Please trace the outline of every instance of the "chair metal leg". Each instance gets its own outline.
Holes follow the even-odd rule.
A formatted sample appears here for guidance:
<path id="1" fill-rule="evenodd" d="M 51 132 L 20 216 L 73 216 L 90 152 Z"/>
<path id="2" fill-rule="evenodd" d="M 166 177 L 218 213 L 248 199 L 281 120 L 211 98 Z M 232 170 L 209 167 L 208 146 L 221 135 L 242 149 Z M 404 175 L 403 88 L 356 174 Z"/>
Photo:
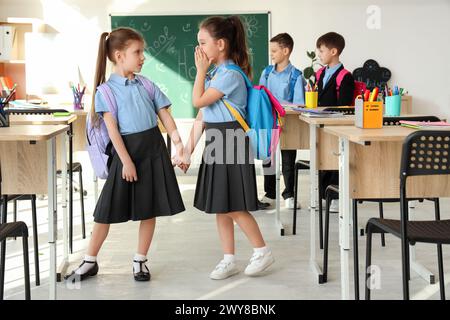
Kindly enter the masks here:
<path id="1" fill-rule="evenodd" d="M 6 239 L 2 241 L 1 240 L 1 244 L 0 265 L 0 300 L 3 300 L 4 292 L 5 267 L 6 253 Z M 6 223 L 7 221 L 7 196 L 3 196 L 1 217 L 1 223 Z"/>
<path id="2" fill-rule="evenodd" d="M 84 192 L 82 176 L 82 171 L 80 167 L 79 175 L 80 193 L 80 197 L 81 213 L 82 231 L 82 236 L 84 240 L 86 237 L 85 220 L 84 201 Z"/>
<path id="3" fill-rule="evenodd" d="M 439 278 L 440 290 L 440 294 L 441 300 L 445 300 L 445 281 L 444 277 L 443 260 L 442 245 L 438 243 L 437 247 L 438 259 Z M 438 222 L 440 219 L 440 209 L 439 198 L 435 198 L 437 199 L 434 199 L 435 209 L 435 218 Z"/>
<path id="4" fill-rule="evenodd" d="M 28 249 L 28 240 L 27 236 L 23 235 L 22 242 L 23 240 L 23 249 L 24 267 L 24 271 L 25 291 L 25 299 L 27 300 L 31 300 L 30 285 L 29 262 Z"/>
<path id="5" fill-rule="evenodd" d="M 379 203 L 379 217 L 382 219 L 384 219 L 384 216 L 383 203 L 381 200 Z M 381 234 L 381 246 L 384 247 L 385 247 L 385 234 L 383 231 Z"/>
<path id="6" fill-rule="evenodd" d="M 329 221 L 330 211 L 329 213 L 331 197 L 329 193 L 327 193 L 326 196 L 325 222 L 324 235 L 324 241 L 323 272 L 323 283 L 327 282 L 328 258 L 329 240 Z"/>
<path id="7" fill-rule="evenodd" d="M 358 243 L 358 235 L 357 204 L 357 200 L 353 200 L 353 241 L 354 263 L 354 282 L 355 300 L 359 300 L 359 264 Z"/>
<path id="8" fill-rule="evenodd" d="M 369 270 L 370 265 L 371 267 L 372 243 L 372 231 L 369 226 L 367 229 L 366 236 L 366 256 L 365 277 L 365 300 L 370 300 L 371 298 L 371 290 L 369 280 L 370 275 Z"/>
<path id="9" fill-rule="evenodd" d="M 319 207 L 318 211 L 319 217 L 319 241 L 320 249 L 322 249 L 324 248 L 323 239 L 323 224 L 322 220 L 323 212 L 322 198 L 320 194 L 320 186 L 319 189 L 319 194 L 318 201 Z"/>
<path id="10" fill-rule="evenodd" d="M 35 278 L 36 286 L 40 286 L 40 277 L 39 256 L 39 250 L 38 229 L 37 219 L 36 200 L 36 195 L 32 195 L 31 201 L 32 207 L 32 212 L 33 234 L 34 255 L 35 267 Z"/>
<path id="11" fill-rule="evenodd" d="M 401 241 L 402 259 L 402 270 L 403 292 L 403 300 L 409 300 L 409 291 L 410 269 L 410 261 L 409 246 L 409 242 L 407 236 L 407 224 L 408 220 L 406 220 L 408 216 L 408 201 L 403 199 L 403 204 L 401 208 L 402 215 L 405 219 L 405 221 L 402 221 L 401 229 L 402 235 Z M 404 214 L 404 210 L 406 210 L 406 214 Z"/>
<path id="12" fill-rule="evenodd" d="M 13 222 L 16 222 L 17 220 L 17 200 L 14 200 L 13 203 Z M 18 239 L 16 238 L 18 237 L 14 237 L 14 240 Z"/>
<path id="13" fill-rule="evenodd" d="M 293 220 L 293 235 L 297 234 L 296 233 L 297 214 L 297 207 L 298 189 L 298 174 L 299 168 L 296 167 L 295 170 L 295 175 L 294 194 L 294 201 Z"/>

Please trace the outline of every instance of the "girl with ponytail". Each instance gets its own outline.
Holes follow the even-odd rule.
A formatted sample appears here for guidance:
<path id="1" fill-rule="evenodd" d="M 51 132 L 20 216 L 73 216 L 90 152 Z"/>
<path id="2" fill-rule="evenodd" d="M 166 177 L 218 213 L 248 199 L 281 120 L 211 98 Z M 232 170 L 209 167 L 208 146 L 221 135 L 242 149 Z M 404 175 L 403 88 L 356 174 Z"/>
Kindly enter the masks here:
<path id="1" fill-rule="evenodd" d="M 162 136 L 157 124 L 158 116 L 176 147 L 176 159 L 183 158 L 183 145 L 174 121 L 167 109 L 172 104 L 162 91 L 150 80 L 136 73 L 140 72 L 144 63 L 144 40 L 141 34 L 131 28 L 118 28 L 109 33 L 103 33 L 100 38 L 95 76 L 94 93 L 90 115 L 91 124 L 98 126 L 102 120 L 106 125 L 111 144 L 107 150 L 111 150 L 109 161 L 109 174 L 95 208 L 94 215 L 94 226 L 87 252 L 81 265 L 68 276 L 66 280 L 81 281 L 98 273 L 97 255 L 109 231 L 110 224 L 130 221 L 140 221 L 138 240 L 138 248 L 133 260 L 133 272 L 135 281 L 150 281 L 150 274 L 146 258 L 153 236 L 157 216 L 170 216 L 185 210 L 172 164 Z M 96 89 L 106 85 L 117 105 L 117 116 L 111 112 L 109 99 L 101 93 L 106 91 Z M 114 64 L 114 72 L 107 81 L 105 76 L 108 59 Z"/>
<path id="2" fill-rule="evenodd" d="M 247 90 L 244 79 L 240 73 L 229 66 L 234 65 L 240 67 L 250 78 L 252 74 L 244 26 L 238 16 L 225 17 L 210 17 L 200 23 L 198 35 L 198 45 L 195 50 L 195 61 L 197 73 L 193 89 L 193 104 L 199 111 L 184 152 L 184 163 L 189 163 L 189 159 L 204 129 L 206 129 L 206 145 L 199 171 L 195 194 L 194 207 L 209 214 L 215 214 L 224 257 L 210 274 L 210 278 L 217 280 L 227 278 L 239 272 L 235 259 L 234 223 L 238 224 L 255 249 L 244 274 L 251 276 L 259 275 L 269 267 L 274 261 L 272 254 L 266 245 L 256 221 L 249 211 L 258 211 L 255 168 L 252 158 L 249 154 L 249 141 L 244 131 L 224 103 L 228 103 L 245 118 L 247 111 Z M 215 67 L 208 73 L 211 63 Z"/>

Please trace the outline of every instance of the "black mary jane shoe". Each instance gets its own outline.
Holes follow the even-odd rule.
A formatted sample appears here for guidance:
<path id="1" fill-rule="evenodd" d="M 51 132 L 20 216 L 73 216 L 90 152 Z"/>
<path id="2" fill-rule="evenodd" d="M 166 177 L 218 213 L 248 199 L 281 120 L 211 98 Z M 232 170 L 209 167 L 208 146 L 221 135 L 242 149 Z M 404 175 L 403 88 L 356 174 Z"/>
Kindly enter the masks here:
<path id="1" fill-rule="evenodd" d="M 134 266 L 133 269 L 134 279 L 137 281 L 150 281 L 151 276 L 149 270 L 145 264 L 148 260 L 139 261 L 133 260 L 135 263 L 139 263 L 140 265 L 140 271 L 136 273 L 134 271 Z M 143 268 L 144 266 L 147 271 L 143 271 Z"/>
<path id="2" fill-rule="evenodd" d="M 64 279 L 70 281 L 74 282 L 78 281 L 82 281 L 97 274 L 99 269 L 97 262 L 93 262 L 84 260 L 83 261 L 78 268 L 78 269 L 84 265 L 86 263 L 90 264 L 94 264 L 94 266 L 89 269 L 86 273 L 82 274 L 76 274 L 77 269 L 72 271 L 71 274 L 65 276 Z"/>

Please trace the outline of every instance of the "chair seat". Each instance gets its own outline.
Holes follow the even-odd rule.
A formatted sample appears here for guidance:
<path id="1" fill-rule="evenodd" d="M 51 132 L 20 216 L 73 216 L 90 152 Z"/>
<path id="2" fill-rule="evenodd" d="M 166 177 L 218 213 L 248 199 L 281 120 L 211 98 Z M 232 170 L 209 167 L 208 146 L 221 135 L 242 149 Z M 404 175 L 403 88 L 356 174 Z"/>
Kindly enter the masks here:
<path id="1" fill-rule="evenodd" d="M 72 166 L 72 172 L 79 172 L 82 168 L 82 167 L 81 163 L 77 162 L 74 162 Z M 57 174 L 61 174 L 61 172 L 63 171 L 59 170 L 58 169 Z"/>
<path id="2" fill-rule="evenodd" d="M 0 224 L 0 241 L 2 241 L 9 237 L 21 237 L 23 236 L 28 237 L 28 228 L 27 226 L 24 222 L 20 221 L 18 222 L 6 223 Z"/>
<path id="3" fill-rule="evenodd" d="M 419 242 L 442 244 L 450 244 L 450 220 L 441 220 L 437 221 L 408 221 L 407 226 L 407 235 L 408 241 L 412 244 Z M 399 220 L 387 219 L 371 218 L 367 224 L 367 228 L 372 226 L 376 227 L 371 231 L 375 233 L 388 232 L 400 238 L 401 236 L 401 223 Z"/>
<path id="4" fill-rule="evenodd" d="M 306 160 L 298 160 L 295 165 L 297 170 L 305 170 L 310 169 L 310 162 Z"/>

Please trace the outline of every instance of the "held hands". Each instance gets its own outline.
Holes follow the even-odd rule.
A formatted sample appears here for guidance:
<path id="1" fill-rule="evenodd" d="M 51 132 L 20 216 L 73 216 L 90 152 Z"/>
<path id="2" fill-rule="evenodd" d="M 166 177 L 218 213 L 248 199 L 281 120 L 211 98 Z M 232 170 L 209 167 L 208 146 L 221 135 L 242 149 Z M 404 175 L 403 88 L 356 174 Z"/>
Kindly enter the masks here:
<path id="1" fill-rule="evenodd" d="M 180 143 L 176 145 L 176 153 L 172 158 L 172 165 L 175 166 L 175 165 L 179 167 L 184 173 L 186 173 L 190 165 L 190 159 L 189 155 L 185 152 L 182 143 Z"/>
<path id="2" fill-rule="evenodd" d="M 209 59 L 203 50 L 198 46 L 196 46 L 195 49 L 195 64 L 197 69 L 197 73 L 199 73 L 206 74 L 212 62 L 212 59 Z"/>

